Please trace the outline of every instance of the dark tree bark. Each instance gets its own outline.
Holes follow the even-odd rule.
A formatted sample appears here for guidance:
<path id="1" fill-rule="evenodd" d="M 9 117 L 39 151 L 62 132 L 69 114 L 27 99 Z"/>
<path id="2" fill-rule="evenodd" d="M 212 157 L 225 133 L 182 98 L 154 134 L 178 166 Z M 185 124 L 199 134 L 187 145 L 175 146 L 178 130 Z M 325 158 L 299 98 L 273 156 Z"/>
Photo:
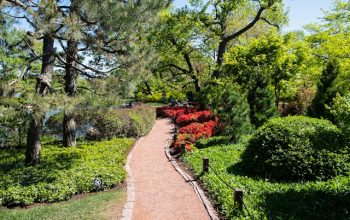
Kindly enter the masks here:
<path id="1" fill-rule="evenodd" d="M 51 34 L 46 34 L 43 39 L 43 51 L 42 64 L 41 75 L 37 77 L 36 91 L 38 95 L 44 96 L 48 94 L 52 89 L 51 86 L 52 76 L 54 65 L 55 59 L 54 38 Z"/>
<path id="2" fill-rule="evenodd" d="M 36 90 L 37 95 L 44 96 L 48 94 L 52 90 L 51 86 L 52 76 L 55 58 L 54 41 L 54 37 L 49 34 L 45 34 L 43 40 L 43 51 L 42 64 L 41 75 L 37 77 Z M 32 116 L 30 123 L 29 129 L 27 135 L 27 142 L 26 155 L 25 162 L 29 165 L 34 165 L 40 162 L 41 142 L 42 128 L 43 118 L 41 115 L 39 119 Z M 34 113 L 31 114 L 34 115 Z"/>
<path id="3" fill-rule="evenodd" d="M 41 144 L 42 126 L 43 118 L 37 119 L 32 118 L 30 122 L 29 128 L 27 136 L 27 146 L 26 150 L 25 159 L 26 164 L 30 165 L 34 165 L 40 162 L 41 152 Z"/>
<path id="4" fill-rule="evenodd" d="M 75 147 L 76 145 L 76 127 L 75 116 L 74 114 L 65 112 L 64 117 L 63 124 L 63 145 L 66 147 Z"/>
<path id="5" fill-rule="evenodd" d="M 65 91 L 68 96 L 72 97 L 76 95 L 77 89 L 76 81 L 78 74 L 75 68 L 75 60 L 77 55 L 78 49 L 78 45 L 77 41 L 72 40 L 68 40 L 67 45 L 66 57 L 65 74 Z M 76 126 L 75 117 L 74 113 L 65 111 L 63 122 L 63 145 L 66 147 L 76 147 Z"/>
<path id="6" fill-rule="evenodd" d="M 78 52 L 78 42 L 72 38 L 67 41 L 66 61 L 65 68 L 65 91 L 68 96 L 73 97 L 76 95 L 77 89 L 76 81 L 78 73 L 75 67 L 76 63 L 76 60 Z M 65 111 L 63 121 L 63 145 L 66 147 L 76 147 L 76 127 L 75 116 L 74 112 Z M 71 12 L 71 16 L 78 13 L 78 5 L 76 0 L 72 0 L 70 8 Z"/>
<path id="7" fill-rule="evenodd" d="M 223 60 L 225 52 L 226 52 L 226 48 L 229 42 L 237 38 L 252 28 L 261 18 L 262 14 L 266 9 L 265 7 L 260 7 L 258 11 L 253 20 L 244 27 L 236 32 L 233 33 L 229 35 L 223 34 L 221 36 L 221 40 L 218 47 L 217 52 L 217 61 L 216 59 L 217 68 L 213 73 L 213 77 L 217 78 L 221 76 L 222 74 L 221 67 L 223 64 L 224 60 Z M 220 25 L 226 30 L 226 26 L 221 20 Z M 272 6 L 274 2 L 272 0 L 269 6 Z"/>

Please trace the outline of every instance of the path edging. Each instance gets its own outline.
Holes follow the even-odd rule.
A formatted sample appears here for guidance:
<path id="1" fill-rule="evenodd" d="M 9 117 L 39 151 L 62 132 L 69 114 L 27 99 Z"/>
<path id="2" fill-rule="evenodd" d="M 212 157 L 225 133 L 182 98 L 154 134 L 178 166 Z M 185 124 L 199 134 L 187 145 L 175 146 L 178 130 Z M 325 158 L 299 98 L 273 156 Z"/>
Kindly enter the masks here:
<path id="1" fill-rule="evenodd" d="M 193 180 L 187 173 L 183 171 L 176 161 L 177 160 L 171 156 L 170 151 L 170 147 L 173 141 L 173 137 L 176 135 L 174 133 L 168 141 L 165 147 L 165 153 L 167 157 L 172 164 L 176 171 L 182 176 L 185 181 L 189 183 L 201 201 L 207 212 L 211 220 L 219 220 L 218 214 L 207 197 L 204 192 L 196 181 Z"/>
<path id="2" fill-rule="evenodd" d="M 130 166 L 130 162 L 132 157 L 132 154 L 135 149 L 138 145 L 140 141 L 142 141 L 144 137 L 140 137 L 135 143 L 128 155 L 127 160 L 125 167 L 125 169 L 127 173 L 126 184 L 127 182 L 127 201 L 125 205 L 124 206 L 122 214 L 122 220 L 131 220 L 135 201 L 135 183 Z"/>

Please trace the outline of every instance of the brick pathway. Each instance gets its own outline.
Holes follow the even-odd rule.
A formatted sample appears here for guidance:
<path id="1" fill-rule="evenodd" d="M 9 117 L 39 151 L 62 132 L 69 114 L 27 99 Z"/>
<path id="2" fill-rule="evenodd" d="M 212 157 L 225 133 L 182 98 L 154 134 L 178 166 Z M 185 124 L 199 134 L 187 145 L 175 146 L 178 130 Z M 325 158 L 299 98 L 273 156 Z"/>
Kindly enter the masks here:
<path id="1" fill-rule="evenodd" d="M 167 140 L 171 137 L 172 127 L 170 120 L 166 119 L 159 119 L 150 133 L 139 142 L 132 153 L 131 159 L 129 162 L 133 178 L 135 182 L 135 201 L 131 219 L 138 220 L 203 220 L 210 219 L 203 205 L 192 188 L 177 172 L 167 158 L 165 154 L 165 148 Z"/>

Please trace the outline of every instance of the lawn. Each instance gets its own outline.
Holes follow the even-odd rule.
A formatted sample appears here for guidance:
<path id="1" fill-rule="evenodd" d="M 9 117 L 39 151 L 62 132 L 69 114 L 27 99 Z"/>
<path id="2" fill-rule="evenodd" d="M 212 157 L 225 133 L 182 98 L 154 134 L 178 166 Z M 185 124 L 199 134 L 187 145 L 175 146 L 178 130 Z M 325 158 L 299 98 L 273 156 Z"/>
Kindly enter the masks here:
<path id="1" fill-rule="evenodd" d="M 87 194 L 82 197 L 84 198 L 77 199 L 73 199 L 69 201 L 65 201 L 60 203 L 49 204 L 45 204 L 29 208 L 16 208 L 14 209 L 0 208 L 0 219 L 12 219 L 16 220 L 25 219 L 48 219 L 52 220 L 65 219 L 120 219 L 123 205 L 125 204 L 126 192 L 124 189 L 118 189 L 113 189 L 105 192 L 101 192 L 94 194 Z"/>
<path id="2" fill-rule="evenodd" d="M 245 175 L 239 167 L 240 156 L 245 149 L 245 143 L 231 145 L 218 145 L 203 149 L 196 150 L 192 153 L 186 153 L 184 159 L 187 164 L 194 169 L 195 174 L 199 176 L 204 188 L 205 188 L 225 219 L 286 219 L 350 219 L 350 178 L 347 176 L 339 176 L 333 179 L 326 181 L 292 182 L 291 183 L 270 181 L 268 177 L 264 178 L 258 178 Z M 244 200 L 247 209 L 244 209 L 242 213 L 233 207 L 233 192 L 222 180 L 229 184 L 233 188 L 239 188 L 243 189 L 245 193 Z M 209 158 L 211 169 L 209 173 L 202 175 L 202 157 Z M 223 179 L 220 180 L 213 171 L 214 171 Z"/>
<path id="3" fill-rule="evenodd" d="M 134 139 L 122 138 L 116 138 L 111 140 L 96 142 L 79 142 L 77 147 L 73 148 L 64 148 L 54 144 L 44 144 L 42 151 L 42 162 L 38 165 L 29 167 L 24 165 L 24 150 L 12 149 L 0 151 L 0 176 L 2 177 L 0 181 L 0 204 L 11 207 L 20 206 L 26 206 L 36 202 L 54 202 L 66 200 L 77 194 L 96 191 L 96 187 L 93 184 L 94 179 L 98 178 L 102 180 L 103 184 L 98 190 L 105 190 L 115 186 L 123 182 L 127 176 L 124 168 L 127 154 L 134 143 Z"/>

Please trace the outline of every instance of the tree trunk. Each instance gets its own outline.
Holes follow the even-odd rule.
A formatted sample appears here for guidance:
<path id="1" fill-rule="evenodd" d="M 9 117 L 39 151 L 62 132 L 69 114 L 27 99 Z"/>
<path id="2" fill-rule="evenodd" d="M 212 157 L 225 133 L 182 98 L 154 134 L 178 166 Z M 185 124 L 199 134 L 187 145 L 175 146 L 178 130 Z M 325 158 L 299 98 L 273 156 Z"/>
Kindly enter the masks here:
<path id="1" fill-rule="evenodd" d="M 224 59 L 224 55 L 226 50 L 227 42 L 228 44 L 227 39 L 223 38 L 220 43 L 218 47 L 217 56 L 216 64 L 217 64 L 216 68 L 213 73 L 213 77 L 216 78 L 220 77 L 222 75 L 221 73 L 221 69 Z"/>
<path id="2" fill-rule="evenodd" d="M 77 50 L 78 45 L 77 41 L 72 40 L 68 40 L 67 45 L 66 63 L 65 68 L 65 91 L 68 96 L 72 97 L 76 95 L 77 89 L 76 81 L 78 73 L 74 67 L 76 62 L 75 61 L 77 54 L 78 48 Z M 75 115 L 74 113 L 70 113 L 66 111 L 64 115 L 63 124 L 63 145 L 66 147 L 75 147 L 76 145 L 76 128 Z"/>
<path id="3" fill-rule="evenodd" d="M 76 41 L 72 40 L 68 40 L 67 45 L 66 63 L 65 68 L 65 77 L 64 75 L 65 83 L 65 92 L 66 92 L 68 96 L 75 96 L 76 94 L 77 89 L 76 82 L 77 76 L 77 72 L 75 68 L 75 61 L 77 54 L 77 47 L 78 45 Z"/>
<path id="4" fill-rule="evenodd" d="M 75 147 L 76 145 L 76 124 L 74 114 L 65 113 L 64 115 L 63 126 L 63 145 L 66 147 Z"/>
<path id="5" fill-rule="evenodd" d="M 42 123 L 43 119 L 42 118 L 35 120 L 33 117 L 30 122 L 30 124 L 27 136 L 27 145 L 25 159 L 25 163 L 29 165 L 34 165 L 39 163 L 40 162 L 41 152 L 41 143 L 42 127 Z"/>
<path id="6" fill-rule="evenodd" d="M 55 57 L 54 42 L 54 38 L 49 34 L 45 34 L 43 41 L 43 51 L 42 64 L 41 75 L 37 77 L 36 90 L 36 94 L 43 96 L 47 95 L 52 89 L 51 88 L 52 75 L 54 64 Z M 37 122 L 32 116 L 27 134 L 27 142 L 26 155 L 25 162 L 30 165 L 36 164 L 40 162 L 41 142 L 42 128 L 43 118 L 41 115 Z M 36 113 L 32 112 L 33 116 Z"/>
<path id="7" fill-rule="evenodd" d="M 43 51 L 42 64 L 41 75 L 37 77 L 37 79 L 36 90 L 37 94 L 44 96 L 48 94 L 52 90 L 51 86 L 52 76 L 54 65 L 55 59 L 54 38 L 54 37 L 49 34 L 44 35 L 43 44 Z"/>

